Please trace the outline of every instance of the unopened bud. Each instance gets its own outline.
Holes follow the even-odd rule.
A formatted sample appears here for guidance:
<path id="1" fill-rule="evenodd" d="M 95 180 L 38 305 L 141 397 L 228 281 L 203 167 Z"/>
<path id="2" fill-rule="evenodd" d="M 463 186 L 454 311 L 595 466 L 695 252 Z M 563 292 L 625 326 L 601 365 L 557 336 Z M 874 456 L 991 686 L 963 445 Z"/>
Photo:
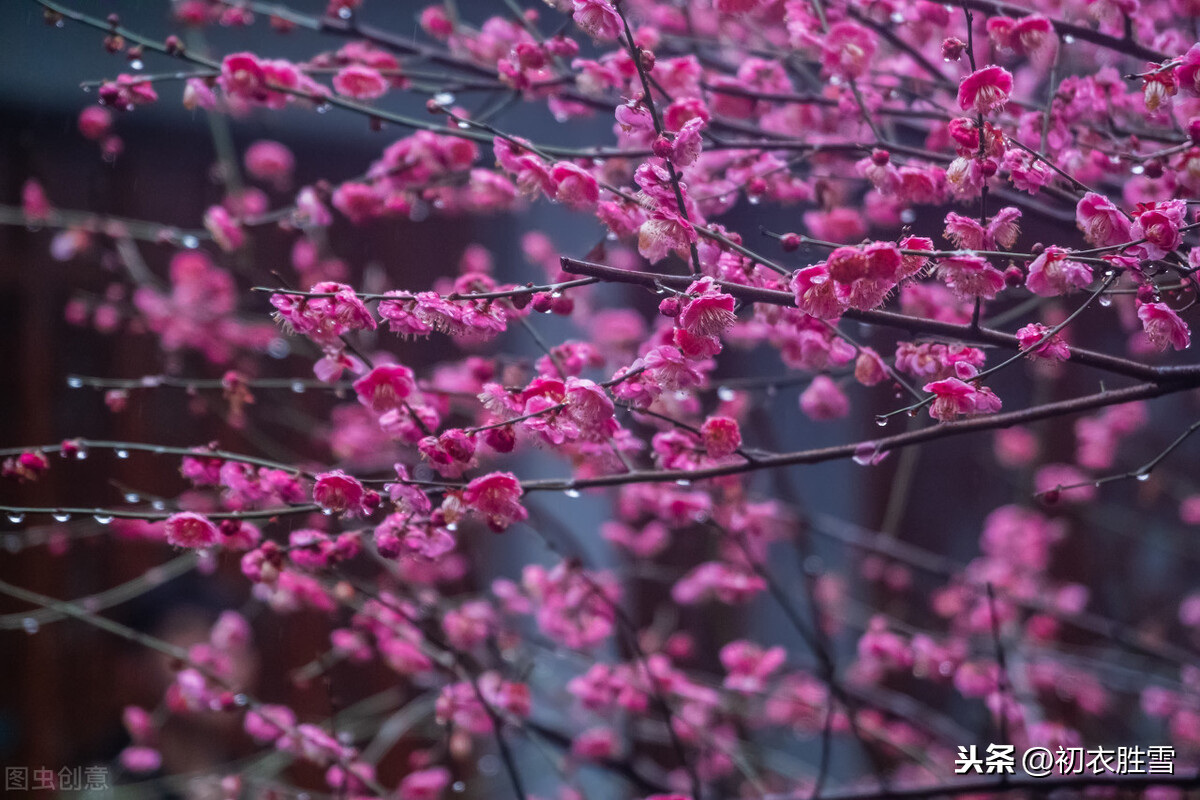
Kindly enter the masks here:
<path id="1" fill-rule="evenodd" d="M 949 62 L 957 61 L 962 55 L 966 48 L 966 44 L 961 40 L 956 37 L 947 37 L 942 44 L 942 55 L 945 60 Z"/>
<path id="2" fill-rule="evenodd" d="M 555 314 L 561 316 L 569 316 L 574 310 L 575 304 L 573 298 L 567 295 L 563 295 L 556 298 L 552 298 L 551 311 Z"/>

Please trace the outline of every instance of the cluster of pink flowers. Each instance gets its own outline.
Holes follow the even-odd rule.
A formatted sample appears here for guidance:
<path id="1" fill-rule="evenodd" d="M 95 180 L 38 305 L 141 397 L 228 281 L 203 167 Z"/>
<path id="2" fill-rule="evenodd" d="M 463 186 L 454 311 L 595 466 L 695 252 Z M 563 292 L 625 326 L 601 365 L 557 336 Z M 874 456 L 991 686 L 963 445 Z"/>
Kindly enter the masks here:
<path id="1" fill-rule="evenodd" d="M 957 712 L 977 703 L 1017 746 L 1076 747 L 1138 701 L 1193 768 L 1200 749 L 1200 671 L 1186 663 L 1200 633 L 1200 594 L 1159 589 L 1126 605 L 1130 629 L 1167 607 L 1147 636 L 1105 619 L 1120 586 L 1091 597 L 1104 576 L 1079 552 L 1109 544 L 1094 503 L 1121 476 L 1149 521 L 1164 496 L 1185 525 L 1200 525 L 1200 495 L 1184 476 L 1162 477 L 1187 435 L 1162 452 L 1148 397 L 1200 387 L 1200 371 L 1185 362 L 1200 270 L 1200 44 L 1194 44 L 1200 1 L 1087 0 L 1034 10 L 978 1 L 960 9 L 920 0 L 861 6 L 842 0 L 525 0 L 482 20 L 445 2 L 416 11 L 412 34 L 372 28 L 364 0 L 327 0 L 322 16 L 246 3 L 179 0 L 171 12 L 181 26 L 270 27 L 337 38 L 336 44 L 293 61 L 246 52 L 202 56 L 180 37 L 138 45 L 117 17 L 89 22 L 134 71 L 104 82 L 75 127 L 110 162 L 125 146 L 114 129 L 179 81 L 184 108 L 252 120 L 240 162 L 225 153 L 194 230 L 58 208 L 35 179 L 23 184 L 17 222 L 54 229 L 51 256 L 112 272 L 73 296 L 67 319 L 102 330 L 152 334 L 164 360 L 161 380 L 71 379 L 104 386 L 113 411 L 155 389 L 187 388 L 190 412 L 209 413 L 254 456 L 229 440 L 133 455 L 180 457 L 185 491 L 144 508 L 132 490 L 120 511 L 87 513 L 138 546 L 177 548 L 205 572 L 239 566 L 253 610 L 327 620 L 311 664 L 292 673 L 298 696 L 314 674 L 349 696 L 341 669 L 379 672 L 404 704 L 370 746 L 355 726 L 317 722 L 307 702 L 265 703 L 251 696 L 252 620 L 229 612 L 177 659 L 159 709 L 126 708 L 122 767 L 141 775 L 164 767 L 161 731 L 169 716 L 236 712 L 253 742 L 319 768 L 335 796 L 438 800 L 495 747 L 518 787 L 523 765 L 507 758 L 511 733 L 546 745 L 567 783 L 582 769 L 617 770 L 655 800 L 821 793 L 842 768 L 805 777 L 760 749 L 785 734 L 820 738 L 823 762 L 845 743 L 870 756 L 880 785 L 901 791 L 944 777 L 909 756 L 950 763 Z M 404 252 L 363 260 L 345 238 L 462 214 L 508 214 L 538 203 L 548 218 L 593 226 L 586 243 L 521 231 L 519 248 L 461 242 L 420 288 L 375 263 L 409 271 Z M 342 175 L 313 176 L 266 120 L 277 111 L 357 115 L 383 141 Z M 816 463 L 844 458 L 895 482 L 873 531 L 827 516 L 831 492 Z M 896 458 L 903 449 L 991 429 L 1004 481 L 935 472 L 954 457 Z M 775 603 L 812 652 L 791 653 L 788 636 L 704 627 L 716 615 L 754 615 Z M 7 449 L 0 475 L 23 485 L 48 473 L 54 446 Z M 870 409 L 879 424 L 926 407 L 932 419 L 857 442 L 854 412 Z M 242 291 L 259 271 L 276 275 L 273 326 Z M 394 727 L 404 735 L 401 777 L 377 756 Z M 512 119 L 514 103 L 539 107 L 563 129 Z M 190 71 L 140 73 L 143 57 L 181 60 Z M 1145 691 L 1126 691 L 1133 667 L 1154 676 Z M 760 204 L 773 210 L 759 231 L 743 215 Z M 290 394 L 309 393 L 300 415 L 281 413 Z M 68 464 L 87 455 L 81 440 L 58 448 Z M 526 541 L 542 541 L 549 560 L 524 559 Z M 44 538 L 64 550 L 72 541 L 59 524 Z M 292 249 L 267 267 L 270 238 Z M 1012 502 L 985 514 L 975 497 Z M 571 140 L 580 129 L 603 134 L 589 145 Z M 224 794 L 242 793 L 242 777 L 229 775 Z M 909 534 L 932 519 L 947 530 Z"/>
<path id="2" fill-rule="evenodd" d="M 175 254 L 170 263 L 170 293 L 165 293 L 149 286 L 139 287 L 133 292 L 132 301 L 146 327 L 157 335 L 162 347 L 169 352 L 188 349 L 200 351 L 209 361 L 227 364 L 240 349 L 265 350 L 276 336 L 272 327 L 260 322 L 243 321 L 234 314 L 237 304 L 235 283 L 232 274 L 215 264 L 207 254 L 199 251 L 186 251 Z"/>

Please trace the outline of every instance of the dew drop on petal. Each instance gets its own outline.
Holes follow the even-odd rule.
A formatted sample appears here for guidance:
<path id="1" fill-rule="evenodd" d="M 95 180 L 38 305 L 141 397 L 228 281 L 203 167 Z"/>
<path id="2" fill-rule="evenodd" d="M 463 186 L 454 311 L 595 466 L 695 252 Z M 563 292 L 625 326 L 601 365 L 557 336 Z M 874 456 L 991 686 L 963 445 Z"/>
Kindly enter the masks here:
<path id="1" fill-rule="evenodd" d="M 861 466 L 870 466 L 877 463 L 879 452 L 877 443 L 871 442 L 865 442 L 856 447 L 852 460 L 857 464 Z"/>

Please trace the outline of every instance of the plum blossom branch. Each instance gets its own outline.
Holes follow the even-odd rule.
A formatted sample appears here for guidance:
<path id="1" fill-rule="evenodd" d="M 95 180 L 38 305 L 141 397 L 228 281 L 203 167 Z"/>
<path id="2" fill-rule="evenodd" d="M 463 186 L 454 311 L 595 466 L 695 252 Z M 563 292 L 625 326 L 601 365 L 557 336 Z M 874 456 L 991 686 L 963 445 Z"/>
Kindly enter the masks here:
<path id="1" fill-rule="evenodd" d="M 26 515 L 48 515 L 63 523 L 74 517 L 90 517 L 103 525 L 115 519 L 154 521 L 166 520 L 179 513 L 174 511 L 92 507 L 0 505 L 0 513 L 6 514 L 11 522 L 23 521 Z M 272 519 L 278 517 L 310 514 L 321 510 L 321 506 L 314 504 L 301 504 L 290 506 L 240 511 L 217 511 L 205 512 L 204 516 L 210 519 L 225 520 Z"/>
<path id="2" fill-rule="evenodd" d="M 187 229 L 146 221 L 84 211 L 52 209 L 48 215 L 32 218 L 21 208 L 9 206 L 0 206 L 0 224 L 25 226 L 33 228 L 70 229 L 108 236 L 114 239 L 128 238 L 158 244 L 182 245 L 186 247 L 195 247 L 199 242 L 211 240 L 212 236 L 208 231 L 201 229 Z"/>
<path id="3" fill-rule="evenodd" d="M 1145 383 L 1125 388 L 1106 391 L 1010 412 L 997 413 L 873 440 L 761 457 L 752 463 L 717 466 L 690 470 L 640 470 L 635 472 L 567 480 L 555 479 L 525 481 L 521 485 L 525 491 L 562 491 L 615 486 L 633 483 L 661 483 L 683 481 L 695 481 L 760 470 L 854 458 L 869 450 L 880 454 L 931 441 L 1060 417 L 1109 406 L 1158 397 L 1200 386 L 1200 374 L 1187 379 L 1160 383 Z"/>
<path id="4" fill-rule="evenodd" d="M 116 622 L 72 602 L 57 600 L 49 597 L 0 580 L 0 593 L 40 607 L 44 610 L 76 619 L 94 627 L 151 650 L 161 653 L 201 674 L 205 680 L 223 688 L 232 695 L 233 707 L 261 708 L 261 703 L 206 665 L 193 659 L 190 652 L 184 648 Z M 356 765 L 347 764 L 342 756 L 337 756 L 341 766 L 374 791 L 384 793 L 383 787 L 375 781 L 374 776 L 362 773 Z M 280 728 L 297 733 L 293 726 L 276 723 Z"/>
<path id="5" fill-rule="evenodd" d="M 1022 346 L 1016 336 L 991 329 L 910 316 L 882 310 L 864 311 L 849 309 L 842 314 L 845 318 L 876 325 L 900 329 L 910 333 L 936 335 L 963 341 L 994 345 L 1018 351 Z M 1094 367 L 1128 377 L 1144 380 L 1171 380 L 1200 374 L 1200 367 L 1186 366 L 1155 367 L 1132 360 L 1080 348 L 1071 348 L 1071 360 L 1076 363 Z M 659 283 L 672 288 L 685 288 L 690 282 L 690 277 L 666 274 L 639 272 L 562 257 L 563 269 L 568 272 L 596 277 L 604 281 L 626 283 L 652 287 Z M 715 284 L 728 294 L 743 300 L 791 307 L 796 304 L 793 292 L 749 286 L 717 280 Z"/>
<path id="6" fill-rule="evenodd" d="M 195 568 L 199 560 L 195 553 L 186 553 L 133 579 L 114 587 L 73 601 L 72 605 L 87 609 L 92 614 L 138 597 L 153 589 L 189 572 Z M 39 627 L 68 618 L 69 614 L 60 609 L 44 607 L 38 611 L 20 612 L 0 615 L 0 629 L 16 630 L 21 629 L 29 630 L 31 623 Z"/>
<path id="7" fill-rule="evenodd" d="M 1141 481 L 1148 480 L 1156 467 L 1200 429 L 1200 419 L 1190 425 L 1159 453 L 1142 465 L 1126 472 L 1108 475 L 1083 482 L 1053 486 L 1035 493 L 1035 496 L 1045 496 L 1052 493 L 1090 486 L 1098 486 L 1123 480 L 1134 479 Z"/>

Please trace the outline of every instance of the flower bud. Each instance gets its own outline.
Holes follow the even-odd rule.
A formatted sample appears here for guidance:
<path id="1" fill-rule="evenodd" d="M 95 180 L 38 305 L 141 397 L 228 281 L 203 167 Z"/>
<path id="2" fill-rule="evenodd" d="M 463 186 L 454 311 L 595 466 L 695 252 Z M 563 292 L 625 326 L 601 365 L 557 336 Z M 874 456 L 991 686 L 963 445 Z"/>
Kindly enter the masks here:
<path id="1" fill-rule="evenodd" d="M 955 37 L 947 37 L 942 44 L 942 55 L 944 59 L 949 62 L 957 61 L 962 55 L 966 48 L 966 44 L 961 40 Z"/>
<path id="2" fill-rule="evenodd" d="M 569 316 L 574 310 L 574 299 L 566 294 L 556 298 L 552 298 L 551 305 L 551 312 L 560 316 Z"/>

